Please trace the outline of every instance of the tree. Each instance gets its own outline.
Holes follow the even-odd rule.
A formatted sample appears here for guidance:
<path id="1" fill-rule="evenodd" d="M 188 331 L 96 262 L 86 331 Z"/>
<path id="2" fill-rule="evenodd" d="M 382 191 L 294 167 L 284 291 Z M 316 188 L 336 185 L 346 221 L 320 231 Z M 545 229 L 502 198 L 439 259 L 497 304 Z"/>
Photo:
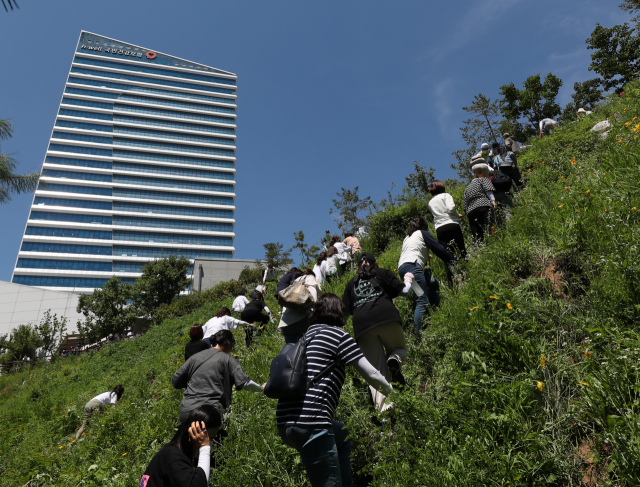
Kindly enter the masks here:
<path id="1" fill-rule="evenodd" d="M 515 87 L 514 82 L 501 86 L 500 94 L 504 97 L 500 102 L 500 111 L 504 119 L 500 126 L 502 132 L 508 132 L 518 140 L 525 142 L 529 137 L 537 135 L 539 121 L 545 118 L 556 118 L 561 112 L 561 108 L 555 101 L 563 81 L 550 72 L 542 82 L 539 74 L 528 77 L 523 84 L 522 90 Z"/>
<path id="2" fill-rule="evenodd" d="M 585 41 L 589 49 L 595 50 L 591 56 L 592 62 L 588 68 L 602 77 L 602 84 L 605 92 L 614 89 L 616 93 L 622 92 L 623 86 L 638 77 L 638 64 L 640 60 L 640 38 L 635 30 L 626 23 L 608 28 L 603 27 L 598 23 L 590 37 Z"/>
<path id="3" fill-rule="evenodd" d="M 366 221 L 363 213 L 374 206 L 369 195 L 365 198 L 361 199 L 359 195 L 359 188 L 357 185 L 353 190 L 349 190 L 342 188 L 342 193 L 335 193 L 340 199 L 332 199 L 334 209 L 330 209 L 330 214 L 334 215 L 333 218 L 342 233 L 350 232 L 355 234 L 359 227 L 364 226 Z"/>
<path id="4" fill-rule="evenodd" d="M 500 105 L 498 99 L 493 101 L 482 94 L 474 95 L 472 103 L 467 107 L 461 108 L 472 116 L 463 122 L 463 127 L 459 128 L 466 147 L 452 153 L 458 162 L 451 164 L 451 168 L 456 170 L 459 178 L 464 181 L 469 181 L 472 177 L 469 161 L 477 151 L 478 146 L 483 142 L 497 141 L 500 134 L 496 132 L 499 123 L 498 118 L 500 109 Z"/>
<path id="5" fill-rule="evenodd" d="M 293 263 L 293 259 L 290 258 L 291 251 L 283 251 L 283 244 L 278 242 L 273 243 L 267 243 L 262 246 L 265 248 L 265 260 L 267 265 L 272 264 L 275 269 L 283 269 L 289 267 Z M 262 267 L 264 263 L 256 260 L 256 265 Z"/>
<path id="6" fill-rule="evenodd" d="M 100 288 L 94 290 L 93 295 L 80 295 L 76 311 L 85 315 L 85 322 L 78 321 L 78 329 L 84 340 L 96 341 L 113 333 L 120 333 L 132 326 L 136 318 L 135 310 L 126 303 L 133 298 L 133 285 L 121 283 L 120 278 L 114 276 Z"/>
<path id="7" fill-rule="evenodd" d="M 34 326 L 29 324 L 23 324 L 12 330 L 7 346 L 9 351 L 10 361 L 15 361 L 20 360 L 25 356 L 30 357 L 34 357 L 35 351 L 42 346 L 42 341 Z"/>
<path id="8" fill-rule="evenodd" d="M 47 310 L 39 324 L 34 327 L 39 336 L 42 344 L 41 347 L 41 355 L 46 356 L 52 356 L 62 341 L 67 328 L 67 321 L 66 317 L 59 319 L 55 312 L 52 317 L 49 309 Z"/>
<path id="9" fill-rule="evenodd" d="M 14 4 L 16 8 L 19 9 L 19 7 L 16 1 L 17 0 L 7 0 L 7 2 L 11 10 L 14 10 Z M 6 7 L 5 0 L 1 0 L 4 8 L 6 12 L 8 12 L 7 5 Z"/>
<path id="10" fill-rule="evenodd" d="M 4 204 L 10 201 L 12 194 L 20 194 L 26 192 L 34 191 L 38 185 L 40 175 L 36 173 L 21 175 L 14 174 L 14 172 L 18 162 L 9 155 L 0 153 L 0 204 Z M 13 124 L 8 120 L 0 120 L 0 140 L 6 140 L 12 137 L 13 133 Z"/>
<path id="11" fill-rule="evenodd" d="M 187 278 L 188 269 L 191 264 L 190 260 L 185 257 L 177 257 L 171 254 L 169 257 L 149 262 L 142 267 L 142 276 L 137 279 L 134 285 L 134 294 L 137 300 L 136 306 L 143 313 L 149 315 L 164 304 L 169 304 L 184 290 L 189 286 L 191 280 Z"/>
<path id="12" fill-rule="evenodd" d="M 414 161 L 414 167 L 415 171 L 405 178 L 408 189 L 418 196 L 425 196 L 429 194 L 428 190 L 429 184 L 435 180 L 434 174 L 435 170 L 432 166 L 427 170 L 426 168 L 419 165 L 417 161 Z M 389 191 L 389 198 L 391 201 L 391 194 Z"/>
<path id="13" fill-rule="evenodd" d="M 585 110 L 593 110 L 597 104 L 603 97 L 603 93 L 600 89 L 603 80 L 596 78 L 581 83 L 579 82 L 574 83 L 574 94 L 571 95 L 574 103 L 577 108 L 585 108 Z"/>
<path id="14" fill-rule="evenodd" d="M 294 232 L 295 244 L 290 250 L 290 252 L 297 250 L 300 252 L 301 258 L 301 266 L 306 267 L 311 262 L 313 262 L 320 251 L 321 250 L 319 246 L 313 245 L 310 248 L 306 242 L 305 244 L 305 236 L 303 230 L 296 232 Z"/>
<path id="15" fill-rule="evenodd" d="M 627 12 L 632 15 L 640 11 L 640 0 L 625 0 L 619 6 L 622 10 Z M 631 19 L 633 22 L 637 22 L 640 20 L 640 16 L 637 16 Z"/>
<path id="16" fill-rule="evenodd" d="M 239 276 L 238 281 L 244 285 L 250 285 L 260 283 L 262 282 L 263 273 L 264 269 L 262 267 L 258 267 L 250 268 L 247 264 L 241 272 Z"/>

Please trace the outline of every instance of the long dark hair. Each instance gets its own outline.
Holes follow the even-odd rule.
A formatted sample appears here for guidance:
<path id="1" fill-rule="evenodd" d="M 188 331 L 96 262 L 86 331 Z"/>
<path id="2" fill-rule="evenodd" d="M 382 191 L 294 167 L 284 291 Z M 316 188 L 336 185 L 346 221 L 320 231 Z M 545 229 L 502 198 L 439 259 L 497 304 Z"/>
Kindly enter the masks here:
<path id="1" fill-rule="evenodd" d="M 293 271 L 293 276 L 294 280 L 302 276 L 303 274 L 303 272 L 296 268 L 294 272 Z"/>
<path id="2" fill-rule="evenodd" d="M 124 391 L 124 387 L 121 385 L 117 385 L 111 392 L 111 394 L 116 394 L 117 398 L 117 400 L 120 400 L 121 396 L 122 396 Z"/>
<path id="3" fill-rule="evenodd" d="M 330 257 L 334 255 L 338 254 L 338 250 L 333 246 L 331 246 L 328 251 L 328 256 Z"/>
<path id="4" fill-rule="evenodd" d="M 311 325 L 318 324 L 324 324 L 332 326 L 341 327 L 345 326 L 344 312 L 345 308 L 341 299 L 333 293 L 324 293 L 316 302 L 312 312 L 309 316 L 309 322 Z"/>
<path id="5" fill-rule="evenodd" d="M 427 230 L 428 228 L 427 224 L 424 218 L 422 217 L 418 217 L 411 220 L 410 220 L 409 224 L 409 228 L 407 232 L 407 236 L 411 236 L 416 230 Z"/>
<path id="6" fill-rule="evenodd" d="M 231 314 L 230 310 L 226 307 L 222 307 L 215 316 L 216 318 L 220 318 L 220 317 L 229 315 Z"/>
<path id="7" fill-rule="evenodd" d="M 235 344 L 235 339 L 231 331 L 227 330 L 221 330 L 209 337 L 210 342 L 212 347 L 219 346 L 223 347 L 228 344 L 233 348 Z"/>
<path id="8" fill-rule="evenodd" d="M 318 266 L 319 265 L 328 258 L 326 252 L 321 252 L 318 257 L 317 262 Z"/>
<path id="9" fill-rule="evenodd" d="M 336 243 L 341 241 L 340 237 L 336 235 L 335 235 L 331 238 L 330 245 L 332 246 Z"/>
<path id="10" fill-rule="evenodd" d="M 357 274 L 358 278 L 368 279 L 376 276 L 376 261 L 371 262 L 370 260 L 362 258 L 360 265 L 357 270 Z"/>
<path id="11" fill-rule="evenodd" d="M 163 446 L 175 445 L 190 458 L 193 456 L 193 450 L 194 446 L 190 441 L 188 430 L 193 422 L 204 422 L 206 429 L 210 429 L 219 428 L 222 424 L 220 412 L 214 406 L 208 405 L 203 405 L 189 412 L 185 420 L 180 423 L 175 434 L 168 444 Z"/>

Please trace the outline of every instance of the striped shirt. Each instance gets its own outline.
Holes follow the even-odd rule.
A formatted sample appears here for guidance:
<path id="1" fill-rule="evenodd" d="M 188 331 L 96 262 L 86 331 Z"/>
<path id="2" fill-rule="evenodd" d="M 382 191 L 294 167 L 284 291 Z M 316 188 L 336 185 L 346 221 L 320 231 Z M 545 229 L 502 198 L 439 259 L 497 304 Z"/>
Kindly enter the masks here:
<path id="1" fill-rule="evenodd" d="M 279 400 L 276 412 L 277 426 L 291 425 L 328 428 L 332 427 L 332 422 L 346 376 L 345 366 L 358 361 L 363 355 L 357 344 L 347 332 L 338 327 L 315 324 L 311 326 L 305 336 L 310 336 L 320 330 L 307 346 L 307 357 L 308 379 L 312 379 L 327 367 L 339 360 L 331 372 L 324 377 L 314 386 L 308 390 L 304 399 L 295 401 Z"/>

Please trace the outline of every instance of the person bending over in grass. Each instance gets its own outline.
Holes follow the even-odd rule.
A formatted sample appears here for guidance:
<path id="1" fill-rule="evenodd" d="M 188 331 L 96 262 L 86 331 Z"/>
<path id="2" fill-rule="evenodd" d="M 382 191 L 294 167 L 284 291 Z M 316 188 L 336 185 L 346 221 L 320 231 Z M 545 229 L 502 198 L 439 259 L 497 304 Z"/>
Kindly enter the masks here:
<path id="1" fill-rule="evenodd" d="M 89 418 L 96 410 L 101 409 L 108 405 L 115 405 L 122 395 L 124 391 L 124 387 L 122 385 L 118 385 L 111 391 L 105 392 L 91 399 L 84 407 L 83 422 L 76 434 L 76 439 L 79 439 L 82 435 L 88 423 Z"/>
<path id="2" fill-rule="evenodd" d="M 245 294 L 245 290 L 243 289 L 237 293 L 235 300 L 233 301 L 232 308 L 234 312 L 241 313 L 250 301 L 246 298 Z"/>
<path id="3" fill-rule="evenodd" d="M 266 325 L 272 318 L 270 310 L 263 301 L 263 295 L 260 292 L 253 297 L 251 302 L 245 307 L 241 314 L 241 318 L 244 322 L 253 323 L 259 322 L 261 326 Z M 266 311 L 266 314 L 261 311 Z"/>
<path id="4" fill-rule="evenodd" d="M 174 437 L 155 454 L 145 471 L 138 487 L 208 487 L 210 472 L 210 442 L 221 427 L 221 415 L 213 406 L 205 405 L 190 412 L 185 419 L 179 425 Z M 197 454 L 199 463 L 196 468 L 192 468 L 192 460 Z"/>
<path id="5" fill-rule="evenodd" d="M 253 327 L 254 325 L 246 321 L 240 320 L 231 316 L 229 308 L 223 307 L 215 316 L 205 323 L 203 330 L 203 341 L 213 346 L 213 343 L 211 337 L 221 330 L 237 329 L 238 326 Z"/>
<path id="6" fill-rule="evenodd" d="M 352 365 L 369 384 L 388 395 L 393 388 L 385 379 L 366 359 L 351 336 L 342 329 L 345 324 L 343 303 L 336 294 L 327 293 L 318 299 L 309 318 L 311 326 L 304 337 L 309 341 L 306 349 L 307 367 L 307 379 L 314 379 L 316 375 L 324 371 L 325 375 L 307 390 L 304 400 L 279 400 L 276 411 L 278 433 L 284 443 L 298 451 L 312 487 L 345 486 L 352 486 L 350 459 L 351 447 L 348 430 L 343 423 L 334 420 L 334 416 L 346 375 L 345 366 Z"/>
<path id="7" fill-rule="evenodd" d="M 193 355 L 197 353 L 210 348 L 210 344 L 202 340 L 204 336 L 203 328 L 199 325 L 195 324 L 197 325 L 192 326 L 189 333 L 191 340 L 185 347 L 185 361 L 189 359 Z"/>
<path id="8" fill-rule="evenodd" d="M 236 390 L 246 390 L 250 392 L 262 392 L 264 387 L 257 384 L 247 376 L 238 362 L 230 353 L 235 345 L 235 340 L 232 333 L 228 330 L 221 330 L 211 337 L 212 348 L 198 353 L 185 362 L 172 378 L 172 386 L 177 389 L 185 389 L 179 409 L 179 421 L 184 421 L 190 412 L 203 405 L 210 405 L 215 407 L 223 413 L 228 409 L 231 403 L 232 386 L 235 386 Z"/>

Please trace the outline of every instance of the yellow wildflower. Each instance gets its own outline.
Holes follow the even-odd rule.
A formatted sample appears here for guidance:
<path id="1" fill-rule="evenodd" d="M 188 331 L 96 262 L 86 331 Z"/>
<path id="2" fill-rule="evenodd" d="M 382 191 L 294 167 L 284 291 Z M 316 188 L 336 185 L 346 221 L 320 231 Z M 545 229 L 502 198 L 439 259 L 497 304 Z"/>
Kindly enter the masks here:
<path id="1" fill-rule="evenodd" d="M 540 363 L 542 367 L 545 367 L 546 363 L 546 358 L 543 353 L 542 355 L 541 353 L 541 358 Z"/>
<path id="2" fill-rule="evenodd" d="M 511 304 L 509 303 L 506 304 L 506 305 L 508 309 L 511 309 L 509 310 L 513 309 Z"/>
<path id="3" fill-rule="evenodd" d="M 622 141 L 619 137 L 617 140 L 620 144 Z"/>
<path id="4" fill-rule="evenodd" d="M 488 296 L 492 299 L 498 299 L 497 296 Z"/>
<path id="5" fill-rule="evenodd" d="M 589 351 L 587 350 L 586 349 L 583 353 L 586 357 L 587 358 L 591 358 L 591 355 Z"/>
<path id="6" fill-rule="evenodd" d="M 471 308 L 470 311 L 473 311 L 479 308 L 479 306 L 475 306 Z"/>
<path id="7" fill-rule="evenodd" d="M 625 127 L 629 127 L 631 124 L 631 122 L 627 122 L 623 125 L 625 125 Z"/>
<path id="8" fill-rule="evenodd" d="M 589 384 L 585 382 L 580 381 L 579 384 L 585 386 L 589 386 Z"/>
<path id="9" fill-rule="evenodd" d="M 559 179 L 563 180 L 564 178 L 564 176 L 560 176 L 562 177 Z"/>
<path id="10" fill-rule="evenodd" d="M 127 453 L 126 452 L 121 455 L 124 456 L 127 454 Z"/>
<path id="11" fill-rule="evenodd" d="M 563 205 L 559 205 L 558 208 L 561 209 L 563 208 Z"/>
<path id="12" fill-rule="evenodd" d="M 575 164 L 576 163 L 576 159 L 574 158 L 572 158 L 571 161 L 572 164 Z"/>
<path id="13" fill-rule="evenodd" d="M 570 189 L 567 187 L 563 188 L 567 191 Z"/>
<path id="14" fill-rule="evenodd" d="M 60 446 L 59 449 L 62 449 L 63 447 L 64 446 Z"/>
<path id="15" fill-rule="evenodd" d="M 637 207 L 632 207 L 632 211 L 637 211 Z"/>
<path id="16" fill-rule="evenodd" d="M 591 192 L 589 191 L 591 190 L 587 190 L 586 193 L 586 195 L 590 195 Z"/>
<path id="17" fill-rule="evenodd" d="M 538 390 L 542 392 L 543 390 L 544 392 L 544 386 L 542 382 L 538 381 L 537 382 L 537 386 Z"/>

